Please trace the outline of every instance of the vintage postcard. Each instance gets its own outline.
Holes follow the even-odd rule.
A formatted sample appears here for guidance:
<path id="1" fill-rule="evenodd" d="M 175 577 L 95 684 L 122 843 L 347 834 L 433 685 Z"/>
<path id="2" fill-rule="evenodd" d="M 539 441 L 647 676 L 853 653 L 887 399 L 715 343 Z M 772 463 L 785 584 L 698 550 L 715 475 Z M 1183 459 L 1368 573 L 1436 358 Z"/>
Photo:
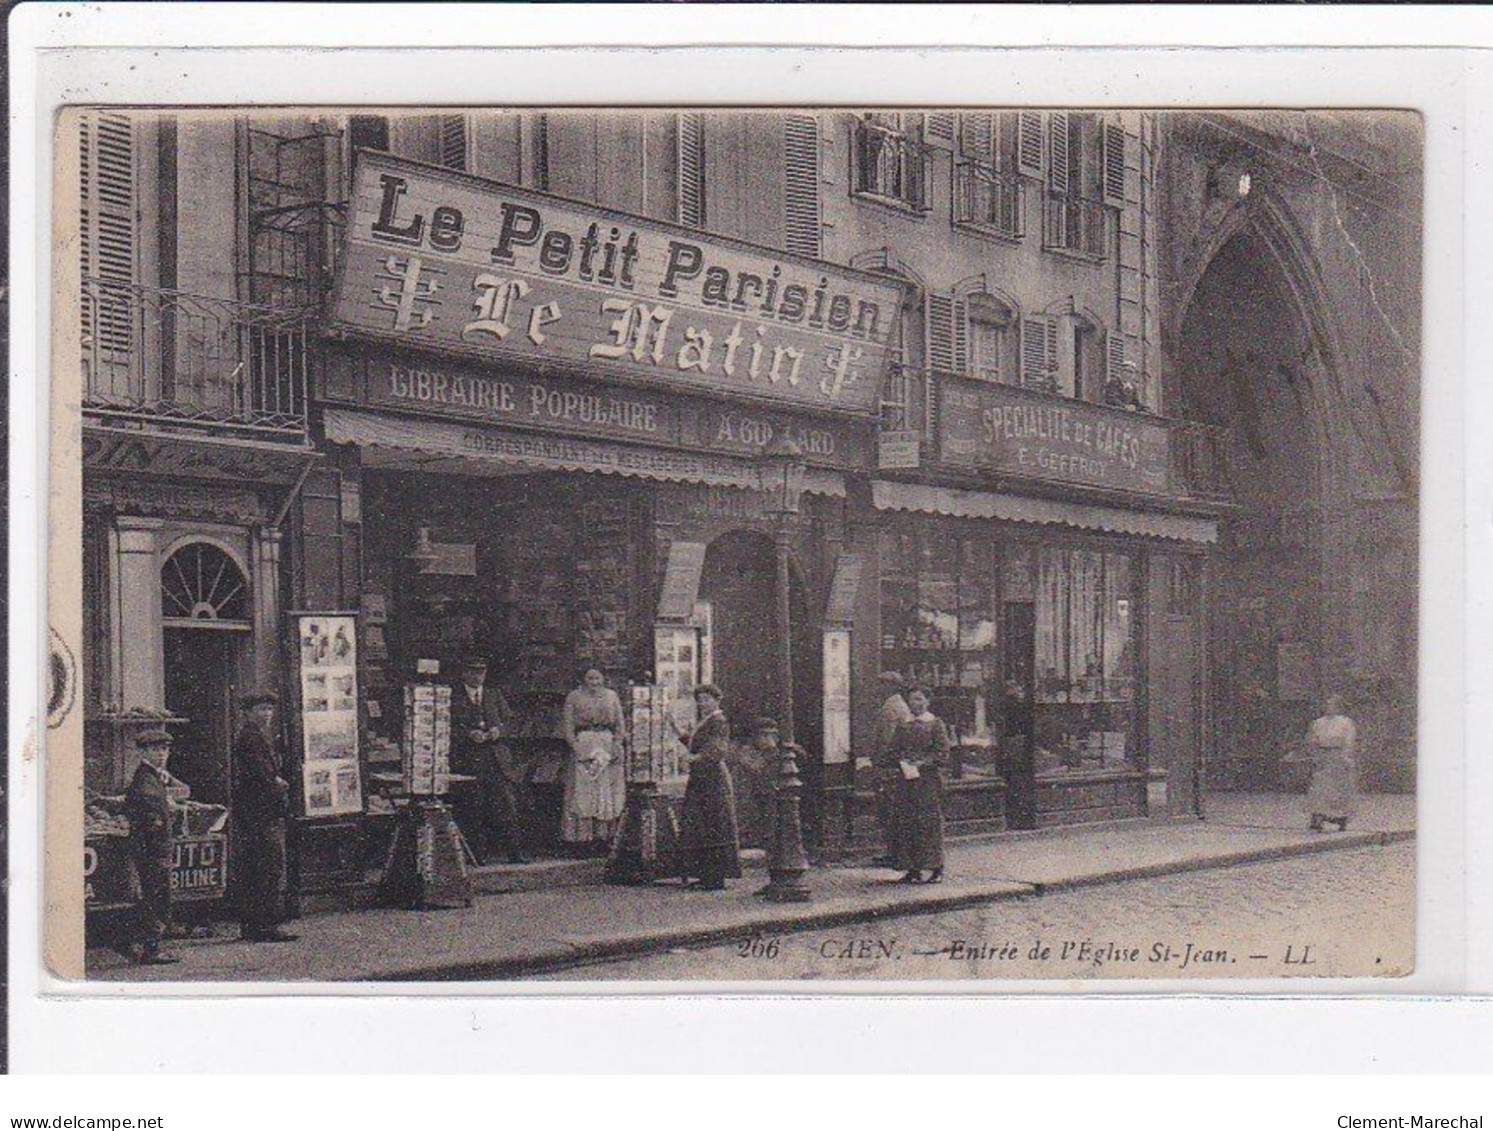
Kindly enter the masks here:
<path id="1" fill-rule="evenodd" d="M 48 754 L 47 959 L 62 978 L 172 986 L 256 982 L 999 984 L 1006 980 L 1388 978 L 1414 971 L 1423 123 L 1413 111 L 950 107 L 741 109 L 452 106 L 216 110 L 80 105 L 57 117 L 54 166 L 53 722 Z"/>

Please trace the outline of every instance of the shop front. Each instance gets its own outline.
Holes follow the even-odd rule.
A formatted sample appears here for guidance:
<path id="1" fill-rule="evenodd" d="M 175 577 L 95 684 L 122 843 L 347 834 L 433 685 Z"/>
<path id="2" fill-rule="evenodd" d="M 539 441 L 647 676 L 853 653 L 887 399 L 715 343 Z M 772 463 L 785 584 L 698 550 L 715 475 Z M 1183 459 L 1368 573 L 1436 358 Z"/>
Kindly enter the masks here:
<path id="1" fill-rule="evenodd" d="M 948 379 L 940 387 L 937 461 L 915 481 L 885 478 L 872 484 L 877 514 L 881 667 L 934 688 L 934 705 L 957 739 L 949 806 L 951 820 L 975 827 L 1031 828 L 1150 815 L 1195 813 L 1202 757 L 1203 641 L 1199 612 L 1206 548 L 1217 539 L 1214 519 L 1176 506 L 1166 421 L 987 384 Z M 999 478 L 1002 491 L 954 486 Z"/>
<path id="2" fill-rule="evenodd" d="M 356 500 L 356 592 L 342 579 L 336 592 L 358 614 L 362 773 L 369 783 L 368 826 L 397 806 L 403 687 L 422 669 L 455 683 L 463 657 L 478 656 L 512 712 L 505 744 L 520 766 L 526 842 L 539 855 L 575 851 L 561 836 L 570 748 L 563 736 L 564 699 L 593 667 L 630 703 L 637 687 L 686 724 L 698 682 L 720 683 L 742 757 L 739 788 L 747 841 L 764 836 L 771 776 L 745 753 L 755 719 L 790 709 L 792 735 L 810 751 L 808 821 L 823 822 L 822 796 L 849 787 L 849 658 L 844 646 L 859 556 L 848 514 L 847 480 L 869 466 L 884 369 L 903 294 L 886 280 L 377 155 L 360 154 L 329 357 L 318 396 L 325 447 Z M 628 742 L 628 777 L 676 797 L 685 785 L 684 749 L 668 736 L 653 749 Z M 787 437 L 798 454 L 792 511 L 769 489 L 767 455 Z M 786 574 L 787 617 L 773 613 Z"/>

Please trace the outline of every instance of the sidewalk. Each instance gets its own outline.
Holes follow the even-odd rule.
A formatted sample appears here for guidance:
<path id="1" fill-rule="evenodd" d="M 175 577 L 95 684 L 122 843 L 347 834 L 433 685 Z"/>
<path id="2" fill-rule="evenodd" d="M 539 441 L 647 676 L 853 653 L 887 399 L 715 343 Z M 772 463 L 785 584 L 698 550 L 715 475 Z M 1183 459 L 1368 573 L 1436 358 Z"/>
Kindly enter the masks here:
<path id="1" fill-rule="evenodd" d="M 183 959 L 173 967 L 135 967 L 109 949 L 88 951 L 89 974 L 94 979 L 163 982 L 236 981 L 456 981 L 499 980 L 734 938 L 941 911 L 1009 898 L 1040 897 L 1043 892 L 1409 839 L 1414 836 L 1415 798 L 1398 794 L 1362 797 L 1360 811 L 1347 833 L 1313 833 L 1305 829 L 1298 796 L 1223 794 L 1207 797 L 1206 820 L 1171 824 L 1142 822 L 1032 834 L 1012 834 L 949 845 L 946 882 L 935 886 L 902 886 L 890 871 L 860 867 L 813 869 L 808 878 L 815 899 L 809 904 L 775 906 L 753 896 L 767 876 L 753 868 L 725 894 L 687 892 L 671 882 L 644 888 L 573 886 L 480 895 L 469 909 L 422 912 L 383 909 L 311 916 L 294 923 L 300 942 L 281 946 L 250 945 L 229 937 L 179 943 L 173 951 Z"/>

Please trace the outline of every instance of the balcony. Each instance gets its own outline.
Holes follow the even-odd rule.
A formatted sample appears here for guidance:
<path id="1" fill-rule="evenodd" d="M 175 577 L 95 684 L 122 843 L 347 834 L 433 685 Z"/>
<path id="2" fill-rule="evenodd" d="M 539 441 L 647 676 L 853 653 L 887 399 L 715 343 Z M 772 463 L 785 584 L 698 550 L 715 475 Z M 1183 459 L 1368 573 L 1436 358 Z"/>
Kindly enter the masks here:
<path id="1" fill-rule="evenodd" d="M 1070 193 L 1066 194 L 1049 192 L 1045 201 L 1044 216 L 1044 248 L 1098 261 L 1106 258 L 1109 240 L 1109 208 L 1100 201 Z"/>
<path id="2" fill-rule="evenodd" d="M 853 191 L 855 195 L 921 214 L 930 210 L 930 165 L 920 139 L 908 133 L 870 120 L 858 120 L 854 126 Z"/>
<path id="3" fill-rule="evenodd" d="M 196 434 L 304 443 L 307 429 L 311 308 L 256 305 L 87 277 L 82 290 L 83 407 L 91 417 L 118 422 L 176 426 Z"/>
<path id="4" fill-rule="evenodd" d="M 1196 498 L 1217 501 L 1229 501 L 1233 496 L 1229 465 L 1229 433 L 1227 429 L 1194 421 L 1172 420 L 1171 425 L 1172 480 L 1180 493 Z"/>
<path id="5" fill-rule="evenodd" d="M 998 172 L 974 163 L 964 163 L 956 166 L 954 180 L 953 220 L 956 225 L 976 232 L 1018 241 L 1024 234 L 1024 209 L 1025 193 L 1023 181 L 1016 175 Z"/>

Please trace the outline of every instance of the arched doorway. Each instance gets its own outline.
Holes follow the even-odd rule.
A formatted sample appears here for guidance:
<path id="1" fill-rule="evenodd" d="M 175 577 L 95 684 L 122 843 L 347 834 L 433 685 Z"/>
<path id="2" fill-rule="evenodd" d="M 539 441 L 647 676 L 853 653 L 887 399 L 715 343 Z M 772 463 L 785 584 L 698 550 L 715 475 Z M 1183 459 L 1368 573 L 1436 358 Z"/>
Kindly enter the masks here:
<path id="1" fill-rule="evenodd" d="M 716 538 L 707 548 L 699 595 L 710 607 L 712 664 L 715 679 L 728 697 L 726 708 L 735 736 L 747 738 L 757 717 L 778 715 L 780 699 L 778 668 L 779 640 L 777 620 L 775 547 L 772 538 L 752 531 L 733 531 Z M 818 750 L 822 689 L 821 626 L 810 622 L 803 583 L 797 569 L 790 565 L 790 615 L 793 633 L 794 738 L 813 754 Z"/>
<path id="2" fill-rule="evenodd" d="M 1283 755 L 1296 749 L 1322 690 L 1326 599 L 1323 574 L 1322 440 L 1317 404 L 1323 377 L 1306 317 L 1272 247 L 1255 227 L 1247 226 L 1220 247 L 1197 284 L 1183 322 L 1176 349 L 1186 416 L 1229 430 L 1228 461 L 1231 495 L 1239 510 L 1223 522 L 1209 601 L 1210 673 L 1214 787 L 1271 788 L 1281 784 Z"/>
<path id="3" fill-rule="evenodd" d="M 252 601 L 248 578 L 239 563 L 226 550 L 209 541 L 188 541 L 168 555 L 161 570 L 165 705 L 170 712 L 189 720 L 175 729 L 171 772 L 192 788 L 193 799 L 216 804 L 230 803 L 233 699 L 241 684 L 240 669 L 252 636 Z"/>

